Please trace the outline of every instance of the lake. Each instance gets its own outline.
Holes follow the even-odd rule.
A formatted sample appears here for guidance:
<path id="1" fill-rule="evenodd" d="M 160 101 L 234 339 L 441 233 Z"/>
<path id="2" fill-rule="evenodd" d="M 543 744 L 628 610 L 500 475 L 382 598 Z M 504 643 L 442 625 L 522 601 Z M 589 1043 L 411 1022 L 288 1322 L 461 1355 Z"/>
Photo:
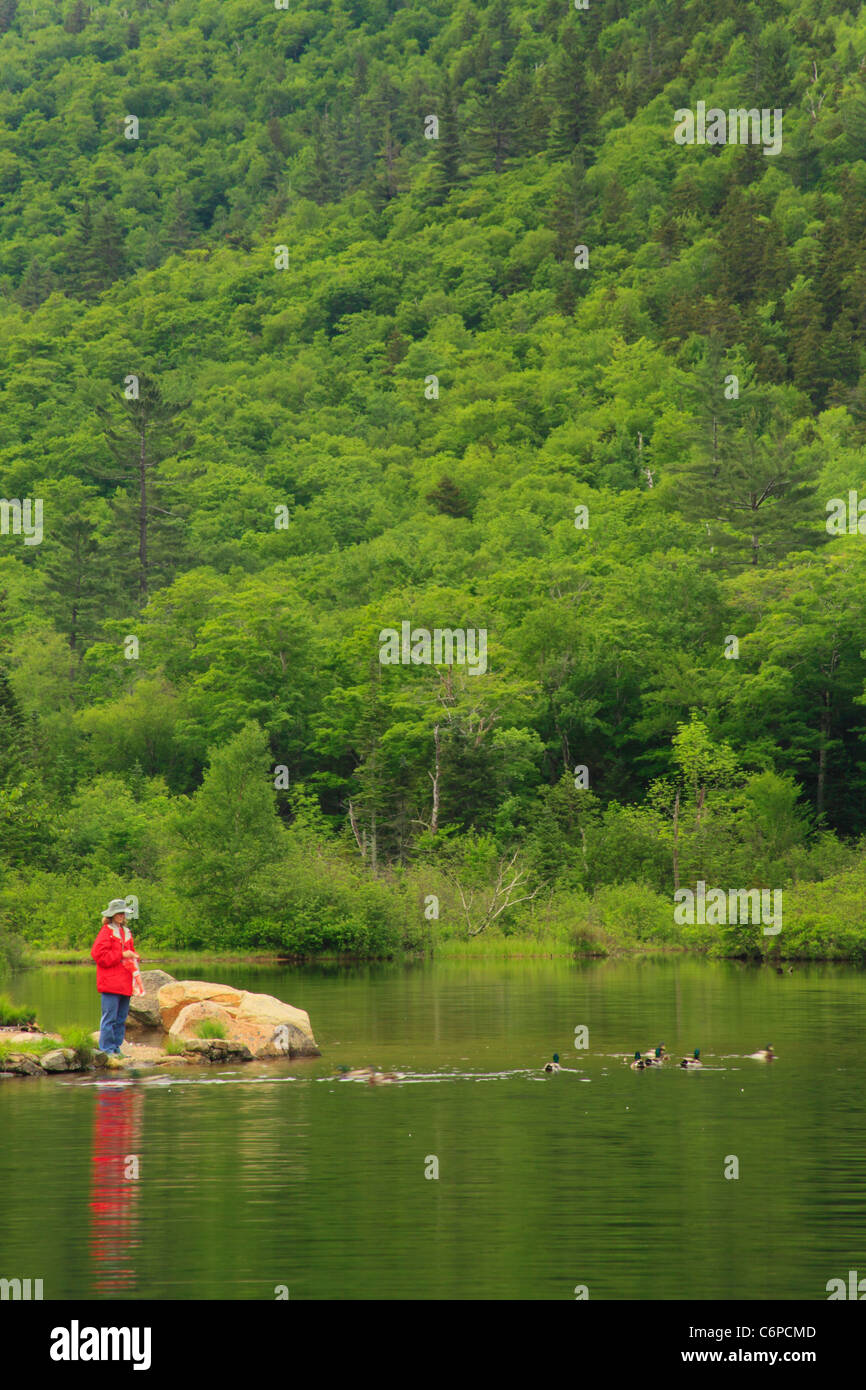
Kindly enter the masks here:
<path id="1" fill-rule="evenodd" d="M 44 1298 L 272 1299 L 281 1285 L 292 1299 L 571 1299 L 582 1285 L 591 1299 L 826 1299 L 826 1281 L 866 1267 L 865 974 L 847 967 L 811 965 L 780 976 L 771 968 L 677 956 L 600 962 L 467 960 L 355 967 L 189 966 L 171 972 L 270 993 L 308 1010 L 323 1056 L 310 1061 L 147 1073 L 127 1085 L 81 1076 L 0 1082 L 0 1276 L 44 1279 Z M 42 1026 L 99 1020 L 93 970 L 81 967 L 46 967 L 15 976 L 3 989 L 36 1007 Z M 620 1056 L 662 1042 L 677 1059 L 700 1046 L 704 1069 L 632 1072 Z M 338 1063 L 405 1071 L 405 1082 L 384 1088 L 330 1079 Z M 769 1066 L 743 1057 L 769 1042 L 780 1059 Z M 547 1077 L 541 1067 L 555 1050 L 567 1071 Z M 575 1028 L 589 1029 L 589 1050 L 575 1049 Z"/>

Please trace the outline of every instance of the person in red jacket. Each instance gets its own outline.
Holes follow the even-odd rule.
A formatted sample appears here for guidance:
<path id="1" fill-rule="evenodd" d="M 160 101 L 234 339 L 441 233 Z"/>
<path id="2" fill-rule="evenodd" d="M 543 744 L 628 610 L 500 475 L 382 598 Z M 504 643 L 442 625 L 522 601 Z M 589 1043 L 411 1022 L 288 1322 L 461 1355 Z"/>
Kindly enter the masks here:
<path id="1" fill-rule="evenodd" d="M 125 1035 L 125 1028 L 133 987 L 133 973 L 137 961 L 132 934 L 126 924 L 128 910 L 124 900 L 112 900 L 103 913 L 102 926 L 91 948 L 91 956 L 97 967 L 97 988 L 102 998 L 102 1008 L 98 1048 L 107 1053 L 119 1055 Z"/>

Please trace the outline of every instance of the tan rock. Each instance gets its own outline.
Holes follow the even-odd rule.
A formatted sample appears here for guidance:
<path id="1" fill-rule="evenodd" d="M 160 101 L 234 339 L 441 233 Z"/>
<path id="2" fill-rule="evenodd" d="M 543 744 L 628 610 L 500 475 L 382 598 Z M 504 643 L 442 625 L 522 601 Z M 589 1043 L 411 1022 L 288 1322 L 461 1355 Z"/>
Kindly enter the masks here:
<path id="1" fill-rule="evenodd" d="M 222 1024 L 228 1037 L 233 1019 L 221 1005 L 206 999 L 200 1002 L 189 1003 L 183 1007 L 172 1024 L 169 1031 L 171 1036 L 179 1038 L 197 1039 L 199 1027 L 203 1021 L 213 1019 Z"/>
<path id="2" fill-rule="evenodd" d="M 4 1043 L 11 1043 L 16 1046 L 20 1046 L 25 1053 L 29 1045 L 32 1045 L 34 1041 L 48 1038 L 61 1043 L 60 1034 L 43 1032 L 42 1030 L 23 1030 L 19 1031 L 11 1030 L 3 1030 L 0 1034 Z"/>
<path id="3" fill-rule="evenodd" d="M 169 1032 L 182 1009 L 191 1004 L 208 1001 L 224 1006 L 238 1006 L 242 998 L 242 992 L 222 984 L 186 980 L 163 985 L 158 992 L 158 999 L 163 1028 Z"/>
<path id="4" fill-rule="evenodd" d="M 239 1007 L 231 1011 L 234 1016 L 233 1028 L 230 1035 L 244 1041 L 255 1057 L 272 1056 L 320 1056 L 307 1012 L 268 995 L 246 992 Z"/>
<path id="5" fill-rule="evenodd" d="M 269 995 L 237 990 L 225 985 L 196 981 L 176 981 L 160 987 L 158 997 L 162 1026 L 175 1037 L 196 1038 L 198 1025 L 206 1018 L 218 1018 L 225 1028 L 227 1041 L 245 1045 L 253 1057 L 288 1057 L 320 1055 L 312 1030 L 308 1013 Z"/>
<path id="6" fill-rule="evenodd" d="M 34 1075 L 42 1074 L 42 1069 L 34 1057 L 28 1056 L 22 1053 L 10 1053 L 5 1057 L 3 1065 L 5 1071 L 19 1074 Z"/>

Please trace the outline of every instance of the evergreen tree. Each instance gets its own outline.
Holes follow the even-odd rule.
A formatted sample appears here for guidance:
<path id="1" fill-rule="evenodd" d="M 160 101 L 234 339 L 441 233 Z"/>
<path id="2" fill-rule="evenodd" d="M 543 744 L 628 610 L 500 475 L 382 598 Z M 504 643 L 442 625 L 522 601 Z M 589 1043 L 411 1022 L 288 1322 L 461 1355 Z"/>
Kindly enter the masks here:
<path id="1" fill-rule="evenodd" d="M 435 488 L 426 495 L 426 500 L 434 505 L 438 512 L 455 517 L 466 517 L 471 515 L 471 510 L 469 504 L 454 481 L 448 475 L 443 475 L 439 480 Z"/>
<path id="2" fill-rule="evenodd" d="M 88 12 L 84 0 L 75 0 L 75 3 L 64 19 L 63 27 L 67 33 L 78 34 L 86 27 L 88 20 Z"/>
<path id="3" fill-rule="evenodd" d="M 166 403 L 154 378 L 141 376 L 138 382 L 138 398 L 124 399 L 120 407 L 97 407 L 104 440 L 116 463 L 105 470 L 94 464 L 89 465 L 90 472 L 100 479 L 119 484 L 122 490 L 115 500 L 115 511 L 121 526 L 135 530 L 138 562 L 137 586 L 139 604 L 144 605 L 147 601 L 152 571 L 164 565 L 168 552 L 179 544 L 182 516 L 164 505 L 167 498 L 167 482 L 162 469 L 163 462 L 181 447 L 179 414 L 184 407 Z"/>
<path id="4" fill-rule="evenodd" d="M 15 18 L 19 0 L 0 0 L 0 33 L 6 32 L 10 29 Z"/>

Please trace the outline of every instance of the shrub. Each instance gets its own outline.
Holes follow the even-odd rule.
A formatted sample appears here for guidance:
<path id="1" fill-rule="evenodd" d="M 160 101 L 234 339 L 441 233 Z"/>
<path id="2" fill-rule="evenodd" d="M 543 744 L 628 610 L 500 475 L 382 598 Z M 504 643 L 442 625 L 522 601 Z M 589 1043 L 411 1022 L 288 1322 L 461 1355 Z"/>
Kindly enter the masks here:
<path id="1" fill-rule="evenodd" d="M 62 1046 L 72 1049 L 75 1053 L 79 1063 L 86 1065 L 92 1061 L 96 1046 L 93 1041 L 90 1030 L 82 1025 L 72 1025 L 61 1032 Z"/>
<path id="2" fill-rule="evenodd" d="M 26 1005 L 17 1005 L 12 1002 L 7 995 L 0 995 L 0 1026 L 18 1026 L 35 1024 L 36 1016 L 36 1010 Z"/>
<path id="3" fill-rule="evenodd" d="M 199 1039 L 225 1039 L 226 1035 L 226 1030 L 224 1024 L 216 1018 L 206 1018 L 200 1022 L 196 1029 L 196 1034 Z"/>

